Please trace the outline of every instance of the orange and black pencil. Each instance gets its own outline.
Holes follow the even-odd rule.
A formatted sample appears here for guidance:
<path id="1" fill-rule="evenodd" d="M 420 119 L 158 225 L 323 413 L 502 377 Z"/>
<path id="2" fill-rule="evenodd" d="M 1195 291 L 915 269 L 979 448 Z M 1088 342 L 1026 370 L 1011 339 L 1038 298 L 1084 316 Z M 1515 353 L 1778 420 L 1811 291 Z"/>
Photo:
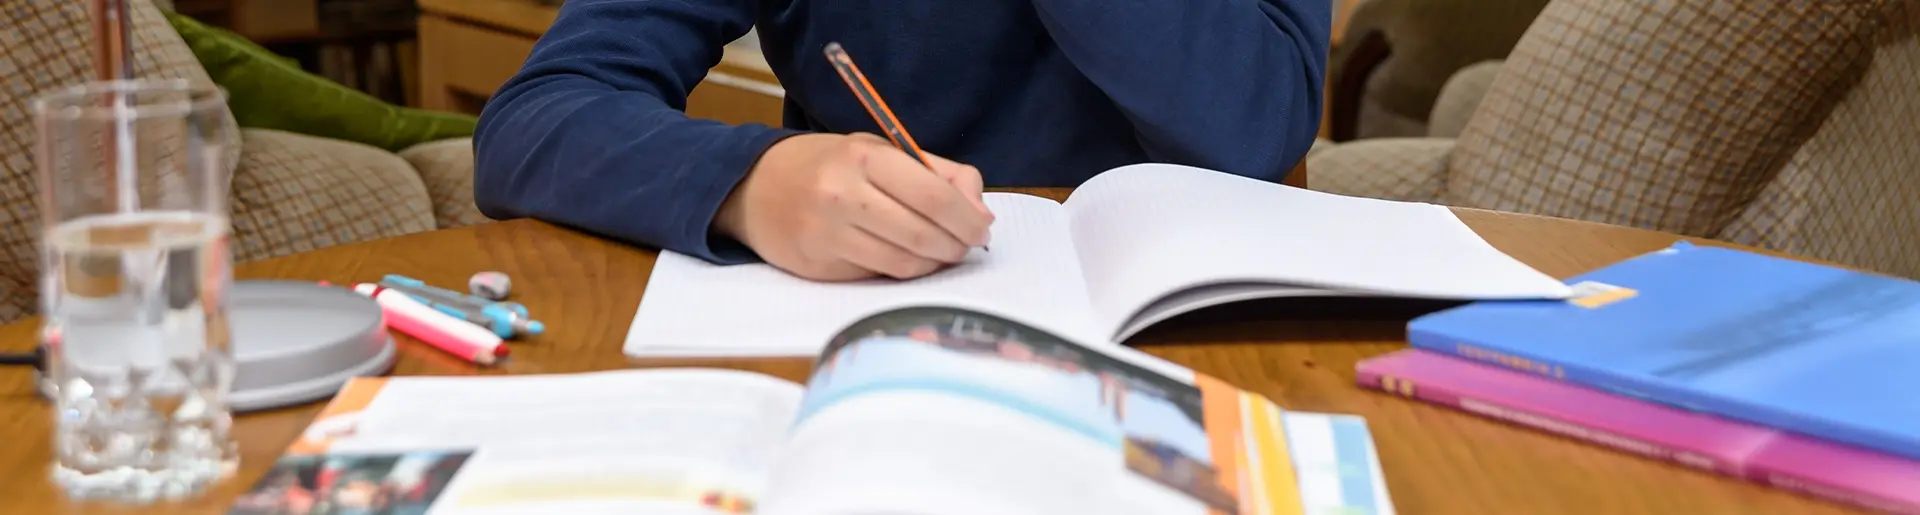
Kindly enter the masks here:
<path id="1" fill-rule="evenodd" d="M 889 139 L 904 152 L 931 170 L 932 164 L 874 88 L 867 80 L 840 44 L 836 42 L 830 42 L 825 46 L 824 53 L 826 57 Z"/>
<path id="2" fill-rule="evenodd" d="M 824 49 L 825 56 L 889 139 L 901 150 L 930 170 L 934 169 L 933 165 L 884 101 L 838 42 L 829 42 Z"/>

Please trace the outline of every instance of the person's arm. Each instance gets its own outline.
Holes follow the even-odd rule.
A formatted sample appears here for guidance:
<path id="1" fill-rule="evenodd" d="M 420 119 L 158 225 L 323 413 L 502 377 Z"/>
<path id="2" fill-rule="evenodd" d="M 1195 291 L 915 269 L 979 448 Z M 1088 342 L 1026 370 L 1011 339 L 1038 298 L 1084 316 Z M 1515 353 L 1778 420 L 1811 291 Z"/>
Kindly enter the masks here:
<path id="1" fill-rule="evenodd" d="M 725 44 L 747 33 L 758 12 L 755 0 L 647 1 L 573 0 L 564 4 L 555 23 L 536 45 L 520 72 L 503 85 L 485 106 L 475 139 L 474 199 L 483 213 L 494 219 L 531 217 L 630 243 L 658 247 L 723 264 L 756 260 L 754 253 L 733 239 L 710 232 L 715 212 L 766 148 L 793 132 L 755 124 L 739 126 L 689 118 L 683 113 L 688 93 L 720 59 Z"/>
<path id="2" fill-rule="evenodd" d="M 1212 169 L 1279 182 L 1307 152 L 1319 130 L 1331 20 L 1330 0 L 1032 0 L 1046 29 L 1062 50 L 1065 57 L 1120 107 L 1132 123 L 1136 134 L 1151 159 Z"/>

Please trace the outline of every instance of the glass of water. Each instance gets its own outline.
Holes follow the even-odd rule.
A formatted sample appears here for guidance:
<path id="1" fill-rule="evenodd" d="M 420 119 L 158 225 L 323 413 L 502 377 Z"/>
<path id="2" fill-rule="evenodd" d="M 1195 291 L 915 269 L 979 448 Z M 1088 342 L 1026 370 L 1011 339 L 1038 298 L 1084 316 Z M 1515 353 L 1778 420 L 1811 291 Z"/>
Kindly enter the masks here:
<path id="1" fill-rule="evenodd" d="M 43 342 L 48 348 L 47 390 L 54 402 L 54 480 L 73 498 L 142 503 L 196 496 L 232 470 L 238 459 L 227 433 L 232 420 L 226 401 L 234 372 L 225 294 L 231 282 L 227 194 L 237 136 L 221 90 L 172 79 L 96 82 L 51 93 L 33 102 L 38 131 L 39 205 L 41 217 Z"/>

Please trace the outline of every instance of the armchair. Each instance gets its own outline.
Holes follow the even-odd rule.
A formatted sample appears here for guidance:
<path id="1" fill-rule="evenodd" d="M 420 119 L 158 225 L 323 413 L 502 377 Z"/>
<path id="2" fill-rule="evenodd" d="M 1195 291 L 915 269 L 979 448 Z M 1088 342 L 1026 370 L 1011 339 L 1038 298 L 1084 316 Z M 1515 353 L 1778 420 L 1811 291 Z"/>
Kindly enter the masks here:
<path id="1" fill-rule="evenodd" d="M 482 221 L 471 199 L 471 156 L 457 155 L 471 144 L 462 139 L 426 144 L 394 152 L 363 144 L 272 129 L 250 128 L 241 130 L 237 163 L 230 182 L 234 256 L 237 261 L 255 260 L 332 246 Z M 33 144 L 36 138 L 28 106 L 31 98 L 92 79 L 89 3 L 65 0 L 24 2 L 0 11 L 0 26 L 13 36 L 0 63 L 0 137 L 0 202 L 9 208 L 0 211 L 0 323 L 15 320 L 37 312 L 38 252 L 36 246 L 38 221 Z M 213 83 L 206 69 L 152 0 L 130 0 L 129 28 L 135 76 L 180 79 L 201 84 Z"/>
<path id="2" fill-rule="evenodd" d="M 1621 2 L 1617 0 L 1559 0 L 1549 4 L 1503 64 L 1475 66 L 1450 82 L 1435 116 L 1470 112 L 1458 138 L 1402 138 L 1355 141 L 1320 151 L 1308 160 L 1318 189 L 1343 194 L 1421 201 L 1627 225 L 1751 245 L 1907 277 L 1920 276 L 1920 122 L 1920 0 L 1879 0 L 1863 2 L 1712 0 L 1681 2 Z"/>

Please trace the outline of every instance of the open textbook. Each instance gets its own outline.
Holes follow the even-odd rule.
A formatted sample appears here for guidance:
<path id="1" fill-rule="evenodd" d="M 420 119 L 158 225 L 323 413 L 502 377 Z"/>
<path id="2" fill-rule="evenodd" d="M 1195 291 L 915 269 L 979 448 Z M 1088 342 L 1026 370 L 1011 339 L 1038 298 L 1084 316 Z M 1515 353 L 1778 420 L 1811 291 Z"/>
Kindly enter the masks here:
<path id="1" fill-rule="evenodd" d="M 1565 298 L 1568 286 L 1494 249 L 1443 206 L 1349 197 L 1311 191 L 1198 168 L 1146 163 L 1113 169 L 1085 182 L 1063 203 L 1025 194 L 988 193 L 984 200 L 995 215 L 990 251 L 975 249 L 963 262 L 933 275 L 909 281 L 877 280 L 849 283 L 813 283 L 766 265 L 716 266 L 682 254 L 661 252 L 625 341 L 625 352 L 632 356 L 813 355 L 833 332 L 862 316 L 907 304 L 956 306 L 1007 316 L 1086 342 L 1121 342 L 1149 325 L 1205 307 L 1258 298 L 1362 295 L 1459 300 Z"/>
<path id="2" fill-rule="evenodd" d="M 1032 327 L 978 312 L 936 307 L 908 307 L 859 320 L 831 339 L 803 386 L 766 375 L 717 369 L 667 368 L 556 375 L 355 379 L 345 387 L 257 485 L 237 501 L 231 514 L 376 513 L 409 514 L 515 514 L 1038 515 L 1076 514 L 1145 515 L 1392 514 L 1393 509 L 1367 425 L 1359 417 L 1286 411 L 1257 396 L 1128 348 L 1078 345 Z"/>

